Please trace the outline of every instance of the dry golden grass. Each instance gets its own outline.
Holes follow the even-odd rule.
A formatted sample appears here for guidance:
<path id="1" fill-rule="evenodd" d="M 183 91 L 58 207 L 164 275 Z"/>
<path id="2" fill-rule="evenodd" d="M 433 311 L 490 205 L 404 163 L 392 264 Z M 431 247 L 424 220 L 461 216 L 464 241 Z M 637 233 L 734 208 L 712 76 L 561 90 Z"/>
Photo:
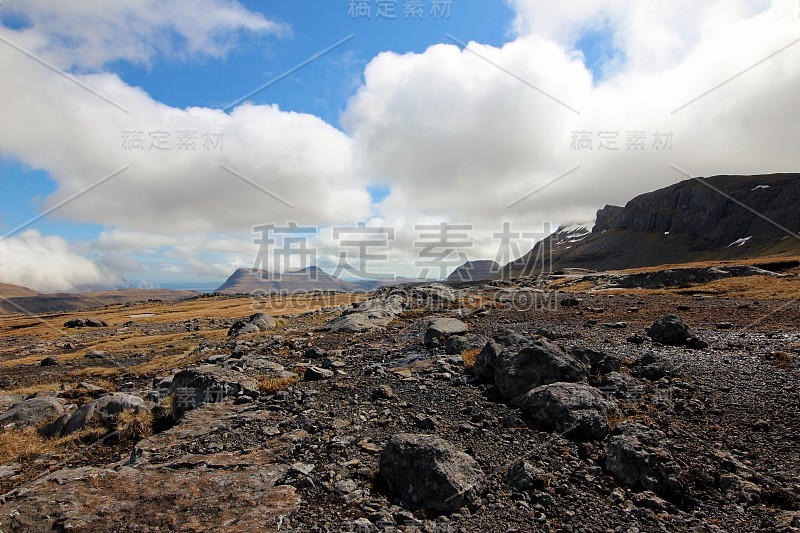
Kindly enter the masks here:
<path id="1" fill-rule="evenodd" d="M 205 358 L 204 354 L 192 354 L 193 350 L 188 350 L 182 353 L 173 355 L 157 356 L 146 362 L 141 364 L 132 366 L 126 369 L 127 374 L 139 377 L 152 376 L 173 369 L 188 366 Z"/>
<path id="2" fill-rule="evenodd" d="M 107 432 L 103 428 L 92 426 L 65 437 L 49 439 L 43 437 L 33 428 L 21 428 L 7 429 L 0 431 L 0 465 L 13 462 L 24 461 L 43 454 L 55 452 L 74 443 L 102 437 Z"/>
<path id="3" fill-rule="evenodd" d="M 0 395 L 30 395 L 46 391 L 56 391 L 60 390 L 60 382 L 48 382 L 25 386 L 12 389 L 0 390 Z"/>
<path id="4" fill-rule="evenodd" d="M 153 432 L 153 414 L 148 410 L 144 410 L 137 412 L 130 410 L 124 410 L 118 415 L 116 426 L 120 439 L 137 441 L 143 438 L 151 436 Z"/>
<path id="5" fill-rule="evenodd" d="M 52 443 L 45 439 L 37 432 L 35 428 L 24 428 L 22 429 L 8 429 L 0 431 L 0 464 L 6 464 L 12 462 L 25 460 L 42 454 L 51 450 Z"/>
<path id="6" fill-rule="evenodd" d="M 278 378 L 267 375 L 256 376 L 256 379 L 259 390 L 262 394 L 273 394 L 279 391 L 284 390 L 294 385 L 300 381 L 300 376 L 296 375 Z"/>
<path id="7" fill-rule="evenodd" d="M 85 368 L 69 372 L 66 377 L 73 379 L 99 378 L 104 379 L 111 379 L 119 377 L 122 369 L 113 367 L 88 367 Z"/>
<path id="8" fill-rule="evenodd" d="M 462 353 L 462 360 L 465 368 L 471 371 L 474 367 L 478 354 L 483 350 L 479 348 L 474 348 L 476 349 L 467 350 Z"/>
<path id="9" fill-rule="evenodd" d="M 684 268 L 702 268 L 718 266 L 745 265 L 757 265 L 775 262 L 800 261 L 800 256 L 773 256 L 748 259 L 728 260 L 703 261 L 679 264 L 667 264 L 650 267 L 643 267 L 614 271 L 615 273 L 624 274 L 655 272 L 669 269 Z"/>
<path id="10" fill-rule="evenodd" d="M 37 354 L 9 360 L 0 361 L 0 367 L 11 367 L 23 365 L 38 365 L 42 359 L 50 355 L 50 354 Z M 61 354 L 61 355 L 51 354 L 59 361 L 60 365 L 67 361 L 81 358 L 84 355 L 80 353 L 73 353 L 69 354 Z"/>
<path id="11" fill-rule="evenodd" d="M 790 369 L 791 362 L 793 357 L 791 353 L 784 351 L 772 351 L 767 358 L 770 363 L 778 368 L 786 370 Z"/>

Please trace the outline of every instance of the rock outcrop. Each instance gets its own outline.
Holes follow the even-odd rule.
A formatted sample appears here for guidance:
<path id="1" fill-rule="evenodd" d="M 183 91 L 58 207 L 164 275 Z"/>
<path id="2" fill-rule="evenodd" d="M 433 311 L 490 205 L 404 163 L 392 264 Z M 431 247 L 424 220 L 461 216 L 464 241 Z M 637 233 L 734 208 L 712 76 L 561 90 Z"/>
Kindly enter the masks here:
<path id="1" fill-rule="evenodd" d="M 393 493 L 409 504 L 422 506 L 435 511 L 451 513 L 472 502 L 482 490 L 484 474 L 477 462 L 470 456 L 457 450 L 447 442 L 429 435 L 400 434 L 392 438 L 382 452 L 380 460 L 380 473 L 382 478 Z"/>

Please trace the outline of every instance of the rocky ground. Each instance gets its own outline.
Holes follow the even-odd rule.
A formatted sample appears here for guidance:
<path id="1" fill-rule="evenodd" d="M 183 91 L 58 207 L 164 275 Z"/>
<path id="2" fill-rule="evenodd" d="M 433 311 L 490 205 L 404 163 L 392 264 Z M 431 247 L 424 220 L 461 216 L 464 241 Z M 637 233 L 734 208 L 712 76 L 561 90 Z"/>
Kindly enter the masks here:
<path id="1" fill-rule="evenodd" d="M 46 341 L 10 320 L 0 336 L 1 422 L 7 443 L 24 435 L 53 445 L 30 453 L 9 453 L 0 468 L 0 530 L 157 531 L 674 531 L 800 531 L 800 303 L 780 298 L 747 299 L 674 292 L 612 289 L 550 292 L 542 281 L 524 279 L 454 287 L 438 285 L 382 289 L 349 303 L 286 309 L 248 318 L 237 298 L 198 298 L 195 309 L 229 307 L 230 316 L 188 318 L 165 304 L 156 317 L 117 323 L 110 312 L 100 317 L 108 325 L 50 332 Z M 114 339 L 173 338 L 160 350 L 128 350 Z M 147 427 L 134 432 L 120 420 L 142 421 Z M 64 315 L 62 322 L 92 315 Z M 36 383 L 56 384 L 36 391 Z"/>

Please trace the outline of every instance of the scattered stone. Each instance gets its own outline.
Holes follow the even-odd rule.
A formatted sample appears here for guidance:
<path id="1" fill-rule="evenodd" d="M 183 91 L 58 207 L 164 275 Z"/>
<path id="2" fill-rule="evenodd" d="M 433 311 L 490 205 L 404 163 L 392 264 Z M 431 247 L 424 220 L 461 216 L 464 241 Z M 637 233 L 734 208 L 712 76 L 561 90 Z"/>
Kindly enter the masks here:
<path id="1" fill-rule="evenodd" d="M 610 329 L 624 329 L 628 326 L 627 322 L 622 321 L 624 322 L 612 322 L 604 323 L 603 326 Z"/>
<path id="2" fill-rule="evenodd" d="M 560 305 L 564 306 L 565 307 L 576 307 L 580 305 L 581 301 L 582 300 L 572 297 L 568 297 L 566 298 L 565 298 L 560 301 Z"/>
<path id="3" fill-rule="evenodd" d="M 51 356 L 45 358 L 40 361 L 40 366 L 57 366 L 59 363 L 58 358 Z"/>
<path id="4" fill-rule="evenodd" d="M 333 378 L 334 372 L 330 370 L 315 366 L 311 366 L 306 369 L 304 376 L 304 381 L 316 381 L 328 379 Z"/>
<path id="5" fill-rule="evenodd" d="M 513 331 L 509 330 L 501 330 L 487 343 L 477 357 L 472 371 L 475 376 L 486 381 L 494 381 L 496 365 L 500 358 L 505 356 L 506 352 L 518 347 L 527 340 L 524 337 Z"/>
<path id="6" fill-rule="evenodd" d="M 633 344 L 638 345 L 644 344 L 646 340 L 642 335 L 638 334 L 634 334 L 626 338 L 626 341 Z"/>
<path id="7" fill-rule="evenodd" d="M 135 395 L 123 393 L 111 393 L 86 404 L 77 409 L 64 424 L 60 435 L 65 436 L 85 428 L 96 421 L 107 427 L 111 427 L 119 414 L 126 409 L 138 412 L 148 409 L 147 405 L 143 399 Z"/>
<path id="8" fill-rule="evenodd" d="M 486 345 L 487 341 L 486 337 L 470 333 L 463 335 L 453 335 L 447 338 L 445 345 L 445 353 L 449 355 L 461 355 L 463 352 L 471 350 L 480 350 Z"/>
<path id="9" fill-rule="evenodd" d="M 107 352 L 99 350 L 90 350 L 85 353 L 84 357 L 88 359 L 104 359 L 108 356 Z"/>
<path id="10" fill-rule="evenodd" d="M 435 420 L 430 417 L 422 415 L 416 415 L 413 419 L 416 427 L 422 430 L 430 431 L 436 429 L 436 424 Z"/>
<path id="11" fill-rule="evenodd" d="M 727 322 L 716 323 L 716 328 L 722 330 L 728 330 L 733 328 L 733 324 Z"/>
<path id="12" fill-rule="evenodd" d="M 409 505 L 421 506 L 434 511 L 445 513 L 451 513 L 470 503 L 474 502 L 483 489 L 484 474 L 477 462 L 470 456 L 457 450 L 449 443 L 436 437 L 425 435 L 399 434 L 391 438 L 380 457 L 380 475 L 392 492 Z"/>
<path id="13" fill-rule="evenodd" d="M 622 363 L 622 357 L 616 354 L 608 355 L 606 353 L 590 349 L 575 348 L 571 350 L 572 354 L 582 361 L 588 362 L 590 369 L 592 375 L 600 374 L 604 375 L 608 373 L 615 372 L 619 370 Z"/>
<path id="14" fill-rule="evenodd" d="M 468 331 L 468 326 L 463 322 L 454 318 L 440 318 L 430 323 L 426 331 L 424 337 L 424 343 L 426 347 L 431 348 L 437 347 L 442 345 L 448 337 L 455 335 L 465 335 Z"/>
<path id="15" fill-rule="evenodd" d="M 509 467 L 505 477 L 505 482 L 510 486 L 520 492 L 526 492 L 534 490 L 546 491 L 550 486 L 552 476 L 533 466 L 523 459 L 517 461 Z"/>
<path id="16" fill-rule="evenodd" d="M 373 400 L 387 400 L 394 399 L 395 395 L 392 387 L 386 384 L 383 384 L 378 386 L 373 389 L 371 395 Z"/>
<path id="17" fill-rule="evenodd" d="M 312 347 L 307 349 L 304 356 L 309 359 L 320 359 L 328 356 L 326 351 L 320 348 L 316 347 Z"/>
<path id="18" fill-rule="evenodd" d="M 720 475 L 719 482 L 721 492 L 729 498 L 737 502 L 749 506 L 757 505 L 761 499 L 761 489 L 754 483 L 744 480 L 736 475 L 728 473 Z"/>
<path id="19" fill-rule="evenodd" d="M 759 419 L 753 423 L 753 429 L 764 432 L 769 431 L 771 427 L 771 423 L 767 420 L 763 419 Z"/>
<path id="20" fill-rule="evenodd" d="M 379 325 L 365 315 L 360 313 L 354 313 L 335 318 L 325 326 L 326 330 L 333 332 L 356 333 L 379 329 Z"/>
<path id="21" fill-rule="evenodd" d="M 235 370 L 221 367 L 217 365 L 206 364 L 180 371 L 173 377 L 169 391 L 176 394 L 176 407 L 181 410 L 190 410 L 207 403 L 216 403 L 221 402 L 230 397 L 236 397 L 244 393 L 256 399 L 259 395 L 258 386 L 255 380 Z M 277 372 L 273 375 L 277 378 L 295 376 L 288 372 Z"/>
<path id="22" fill-rule="evenodd" d="M 96 327 L 108 327 L 108 325 L 105 321 L 95 318 L 84 319 L 82 318 L 68 320 L 64 324 L 64 328 L 73 328 Z"/>

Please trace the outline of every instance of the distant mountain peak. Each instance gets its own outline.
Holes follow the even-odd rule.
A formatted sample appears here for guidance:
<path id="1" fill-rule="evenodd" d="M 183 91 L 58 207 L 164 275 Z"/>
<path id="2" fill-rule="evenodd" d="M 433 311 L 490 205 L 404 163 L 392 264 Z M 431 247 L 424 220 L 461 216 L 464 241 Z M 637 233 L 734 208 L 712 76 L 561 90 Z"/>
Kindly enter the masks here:
<path id="1" fill-rule="evenodd" d="M 500 272 L 502 267 L 493 260 L 471 260 L 466 262 L 454 270 L 446 279 L 446 281 L 456 282 L 477 281 L 482 281 L 494 279 Z"/>

